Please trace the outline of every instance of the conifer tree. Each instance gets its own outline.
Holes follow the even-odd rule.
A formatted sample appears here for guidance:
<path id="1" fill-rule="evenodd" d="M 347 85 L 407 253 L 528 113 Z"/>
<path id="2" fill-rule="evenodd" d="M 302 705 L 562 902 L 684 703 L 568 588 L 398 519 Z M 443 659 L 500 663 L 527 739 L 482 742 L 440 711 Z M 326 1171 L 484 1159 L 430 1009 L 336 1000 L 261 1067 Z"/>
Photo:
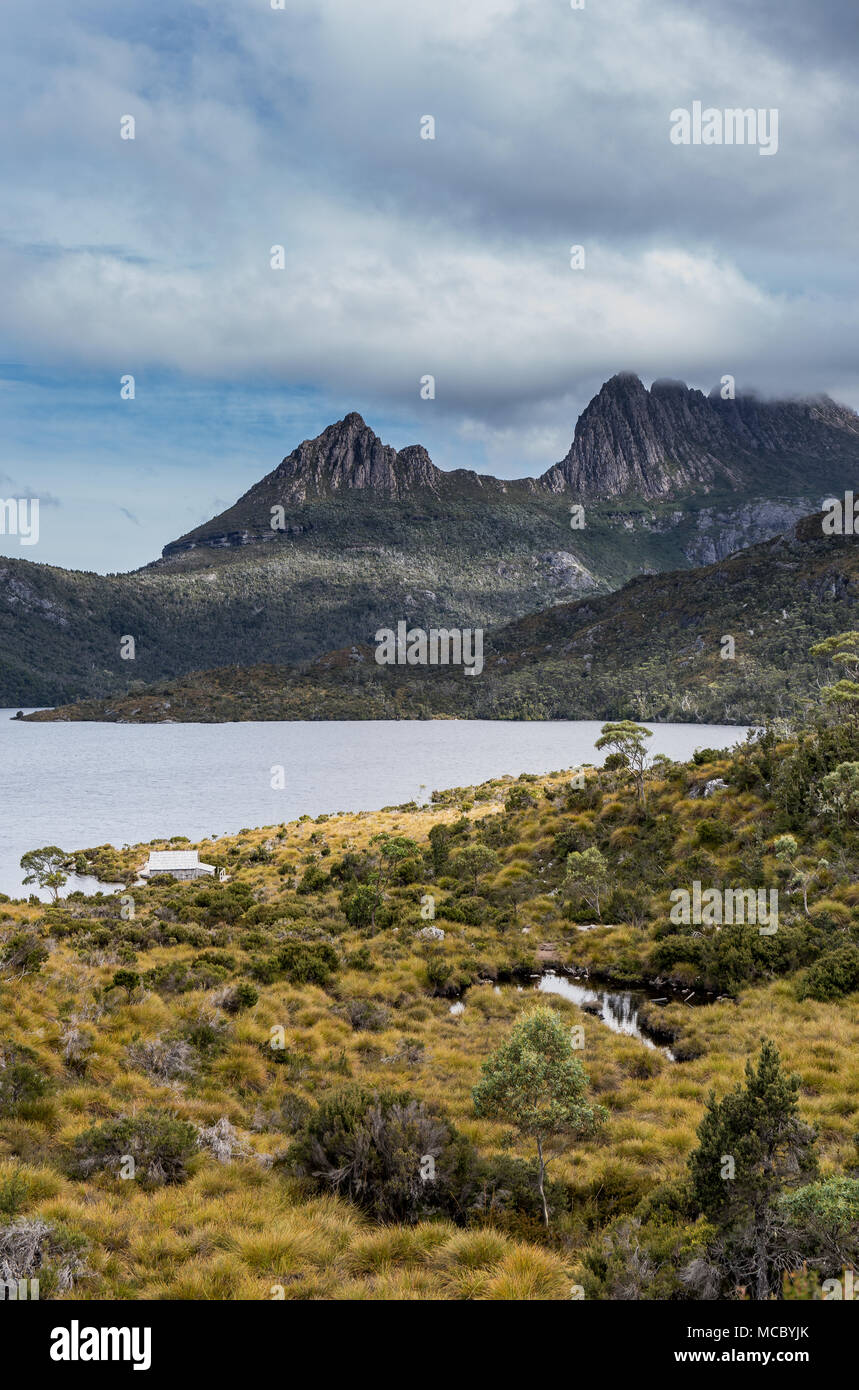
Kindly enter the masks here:
<path id="1" fill-rule="evenodd" d="M 775 1043 L 763 1039 L 758 1059 L 746 1061 L 745 1080 L 719 1102 L 711 1091 L 704 1117 L 698 1129 L 699 1145 L 688 1160 L 695 1205 L 735 1246 L 745 1248 L 757 1299 L 766 1299 L 773 1290 L 770 1245 L 774 1204 L 784 1188 L 804 1185 L 817 1177 L 816 1132 L 801 1120 L 798 1109 L 799 1077 L 784 1073 Z"/>

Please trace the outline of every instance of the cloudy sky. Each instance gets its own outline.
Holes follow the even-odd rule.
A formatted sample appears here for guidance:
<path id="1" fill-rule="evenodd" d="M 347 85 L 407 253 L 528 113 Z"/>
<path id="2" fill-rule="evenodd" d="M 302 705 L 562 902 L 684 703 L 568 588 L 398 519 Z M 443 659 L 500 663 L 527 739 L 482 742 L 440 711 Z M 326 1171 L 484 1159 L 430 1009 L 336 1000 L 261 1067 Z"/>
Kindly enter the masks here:
<path id="1" fill-rule="evenodd" d="M 593 0 L 575 11 L 568 0 L 361 0 L 182 0 L 4 0 L 0 12 L 0 167 L 0 495 L 43 498 L 40 545 L 22 550 L 15 537 L 0 536 L 0 553 L 95 570 L 130 569 L 155 557 L 165 543 L 229 504 L 299 442 L 354 409 L 394 446 L 422 441 L 440 467 L 468 466 L 510 477 L 540 472 L 567 452 L 577 413 L 616 370 L 679 377 L 707 390 L 725 374 L 771 395 L 823 391 L 859 408 L 857 120 L 854 92 L 859 30 L 856 0 Z M 754 146 L 672 144 L 670 112 L 693 105 L 777 109 L 779 152 L 767 158 Z M 585 246 L 585 270 L 570 269 L 570 246 Z M 120 377 L 135 376 L 135 400 L 120 399 Z M 420 399 L 419 380 L 434 375 L 436 399 Z M 272 246 L 285 247 L 285 269 L 271 269 Z M 420 139 L 424 116 L 435 120 L 435 140 Z M 121 139 L 121 119 L 133 116 L 135 139 Z"/>

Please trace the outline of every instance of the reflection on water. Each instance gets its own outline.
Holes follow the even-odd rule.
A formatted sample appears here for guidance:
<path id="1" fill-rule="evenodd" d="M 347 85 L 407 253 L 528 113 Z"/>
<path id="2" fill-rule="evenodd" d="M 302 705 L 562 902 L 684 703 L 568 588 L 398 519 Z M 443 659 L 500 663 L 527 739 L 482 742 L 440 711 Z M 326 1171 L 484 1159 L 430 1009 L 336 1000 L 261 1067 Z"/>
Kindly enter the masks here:
<path id="1" fill-rule="evenodd" d="M 671 1057 L 670 1049 L 658 1046 L 638 1022 L 639 1010 L 644 995 L 630 991 L 616 993 L 588 987 L 552 972 L 546 972 L 536 985 L 538 991 L 560 995 L 579 1006 L 598 1005 L 600 1010 L 598 1017 L 612 1031 L 634 1037 L 650 1048 Z"/>
<path id="2" fill-rule="evenodd" d="M 649 1048 L 661 1053 L 673 1061 L 674 1057 L 670 1049 L 657 1043 L 639 1022 L 639 1010 L 646 993 L 633 991 L 612 992 L 583 985 L 571 979 L 561 976 L 550 970 L 541 975 L 534 986 L 537 991 L 560 995 L 590 1013 L 613 1031 L 635 1038 Z M 450 1015 L 461 1016 L 466 1007 L 464 1000 L 459 1000 L 449 1008 Z M 499 995 L 503 990 L 496 984 L 493 991 Z M 516 984 L 516 992 L 523 992 L 523 985 Z"/>

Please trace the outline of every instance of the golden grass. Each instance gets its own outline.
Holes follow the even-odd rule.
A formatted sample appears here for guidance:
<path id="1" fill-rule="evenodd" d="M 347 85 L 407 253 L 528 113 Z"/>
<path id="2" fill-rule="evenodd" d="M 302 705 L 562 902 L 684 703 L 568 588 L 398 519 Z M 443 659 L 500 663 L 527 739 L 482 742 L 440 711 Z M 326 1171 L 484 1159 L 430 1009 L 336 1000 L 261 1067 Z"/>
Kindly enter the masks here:
<path id="1" fill-rule="evenodd" d="M 552 1248 L 490 1227 L 459 1229 L 444 1221 L 377 1228 L 339 1198 L 309 1198 L 278 1169 L 265 1168 L 253 1157 L 222 1164 L 201 1153 L 185 1185 L 149 1191 L 102 1175 L 81 1184 L 62 1175 L 61 1154 L 77 1135 L 99 1119 L 156 1106 L 202 1126 L 226 1116 L 255 1155 L 275 1154 L 290 1142 L 277 1121 L 287 1095 L 311 1101 L 347 1076 L 371 1087 L 402 1087 L 440 1105 L 479 1150 L 532 1157 L 528 1145 L 513 1143 L 505 1126 L 475 1117 L 470 1095 L 483 1061 L 534 998 L 533 987 L 473 985 L 461 1016 L 450 1016 L 450 1000 L 428 997 L 423 952 L 383 933 L 370 941 L 373 971 L 340 970 L 330 990 L 279 983 L 259 987 L 259 1003 L 230 1022 L 226 1048 L 188 1082 L 159 1082 L 130 1065 L 126 1051 L 132 1040 L 152 1040 L 214 1008 L 206 990 L 164 999 L 153 991 L 130 1002 L 116 990 L 94 1005 L 117 967 L 86 965 L 66 939 L 58 943 L 42 973 L 0 988 L 3 1039 L 30 1047 L 53 1084 L 52 1094 L 15 1118 L 0 1119 L 0 1188 L 16 1172 L 24 1179 L 24 1214 L 61 1223 L 86 1238 L 89 1275 L 74 1289 L 74 1298 L 293 1299 L 569 1299 L 574 1270 L 588 1234 L 582 1221 L 569 1223 Z M 856 995 L 840 1004 L 798 1002 L 788 980 L 744 990 L 738 1003 L 711 1003 L 704 1014 L 672 1004 L 663 1015 L 699 1032 L 708 1050 L 697 1059 L 676 1065 L 609 1029 L 558 996 L 540 996 L 585 1031 L 584 1066 L 609 1119 L 601 1135 L 554 1152 L 548 1176 L 566 1181 L 586 1209 L 605 1218 L 613 1194 L 643 1192 L 682 1172 L 711 1086 L 721 1095 L 737 1082 L 763 1035 L 774 1039 L 788 1068 L 800 1073 L 802 1115 L 818 1127 L 824 1173 L 850 1168 L 859 1109 L 859 1012 Z M 564 955 L 598 971 L 638 948 L 641 933 L 612 923 L 585 933 L 572 929 L 538 883 L 504 934 L 444 921 L 446 954 L 493 969 L 553 938 Z M 263 903 L 293 888 L 277 871 L 327 847 L 335 857 L 384 828 L 424 841 L 432 824 L 456 820 L 461 813 L 457 804 L 412 812 L 336 816 L 222 839 L 210 848 L 221 854 L 275 840 L 273 863 L 241 862 L 237 872 Z M 537 847 L 548 863 L 559 815 L 542 800 L 490 881 L 493 891 L 509 891 L 536 878 L 533 856 Z M 341 1000 L 360 997 L 386 1003 L 393 1015 L 382 1032 L 359 1033 L 334 1012 Z M 78 1077 L 62 1061 L 63 1022 L 74 1012 L 91 1040 L 86 1071 Z M 611 794 L 599 813 L 618 849 L 634 838 L 627 798 Z M 190 945 L 140 951 L 137 970 L 195 957 Z M 753 830 L 759 803 L 745 793 L 718 813 Z M 271 1027 L 281 1025 L 294 1067 L 273 1065 L 265 1050 Z M 329 921 L 336 894 L 324 906 L 306 897 L 294 903 L 310 923 Z M 38 920 L 39 908 L 9 903 L 0 909 L 15 924 Z M 396 1060 L 404 1036 L 424 1045 L 412 1061 Z M 563 826 L 593 826 L 593 811 L 563 816 Z M 345 952 L 364 944 L 356 932 L 338 932 Z M 844 912 L 859 902 L 859 888 L 838 896 Z M 500 809 L 497 801 L 475 805 L 474 819 Z M 564 787 L 562 774 L 533 786 Z M 692 802 L 690 824 L 708 809 Z M 126 853 L 129 865 L 143 858 L 139 848 Z M 228 949 L 242 957 L 240 933 Z"/>

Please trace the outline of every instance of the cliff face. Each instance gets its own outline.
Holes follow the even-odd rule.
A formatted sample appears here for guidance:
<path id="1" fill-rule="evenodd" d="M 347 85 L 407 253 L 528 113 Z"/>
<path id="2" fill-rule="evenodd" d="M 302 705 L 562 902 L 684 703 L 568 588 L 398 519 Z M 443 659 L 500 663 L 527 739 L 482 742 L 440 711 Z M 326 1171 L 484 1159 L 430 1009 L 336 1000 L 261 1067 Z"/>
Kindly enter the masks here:
<path id="1" fill-rule="evenodd" d="M 423 445 L 415 444 L 397 450 L 383 442 L 355 411 L 350 413 L 313 439 L 303 441 L 272 471 L 241 496 L 231 508 L 166 546 L 161 555 L 168 561 L 197 550 L 232 550 L 276 539 L 271 524 L 273 506 L 287 509 L 280 532 L 292 538 L 319 526 L 318 505 L 334 500 L 345 506 L 353 496 L 370 505 L 395 503 L 425 511 L 424 503 L 476 501 L 487 498 L 501 499 L 510 491 L 520 498 L 532 497 L 540 490 L 535 479 L 512 483 L 463 469 L 447 470 L 437 469 Z"/>
<path id="2" fill-rule="evenodd" d="M 302 502 L 311 497 L 349 489 L 372 489 L 400 498 L 420 489 L 437 490 L 444 475 L 432 462 L 423 446 L 413 445 L 398 451 L 384 444 L 355 411 L 331 425 L 316 438 L 302 443 L 285 458 L 269 478 L 277 483 L 285 500 Z"/>
<path id="3" fill-rule="evenodd" d="M 677 381 L 656 381 L 649 392 L 636 375 L 619 374 L 606 383 L 578 419 L 572 446 L 563 460 L 545 473 L 540 481 L 553 492 L 571 491 L 580 497 L 604 498 L 634 495 L 648 500 L 667 499 L 689 492 L 707 492 L 716 487 L 748 491 L 759 485 L 762 473 L 783 462 L 788 483 L 792 477 L 813 489 L 815 472 L 854 462 L 859 469 L 859 416 L 825 397 L 772 403 L 747 394 L 725 401 L 716 390 L 708 396 Z"/>

